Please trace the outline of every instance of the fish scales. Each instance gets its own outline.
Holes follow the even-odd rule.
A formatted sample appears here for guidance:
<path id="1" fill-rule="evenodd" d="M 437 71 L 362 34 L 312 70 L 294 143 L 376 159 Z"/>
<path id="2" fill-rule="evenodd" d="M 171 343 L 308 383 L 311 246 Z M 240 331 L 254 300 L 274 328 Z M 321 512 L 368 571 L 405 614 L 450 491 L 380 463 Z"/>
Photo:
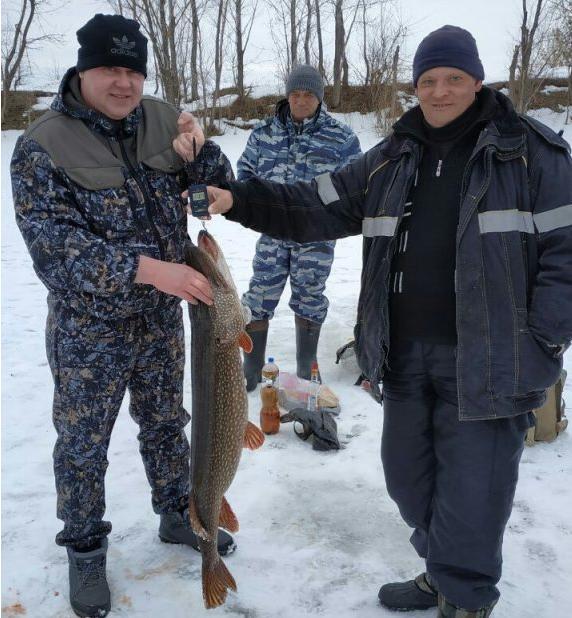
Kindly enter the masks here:
<path id="1" fill-rule="evenodd" d="M 204 231 L 199 234 L 198 247 L 188 246 L 186 252 L 187 263 L 205 275 L 212 285 L 214 301 L 210 307 L 201 303 L 189 306 L 192 331 L 191 359 L 193 392 L 192 427 L 191 490 L 189 509 L 192 527 L 199 539 L 202 561 L 203 598 L 207 608 L 215 607 L 225 602 L 228 589 L 236 590 L 236 583 L 219 556 L 217 549 L 217 533 L 220 524 L 234 533 L 238 528 L 238 522 L 224 496 L 236 473 L 243 447 L 258 448 L 264 440 L 262 432 L 248 420 L 248 404 L 239 346 L 250 352 L 252 343 L 245 331 L 245 318 L 242 306 L 222 252 L 211 235 Z"/>

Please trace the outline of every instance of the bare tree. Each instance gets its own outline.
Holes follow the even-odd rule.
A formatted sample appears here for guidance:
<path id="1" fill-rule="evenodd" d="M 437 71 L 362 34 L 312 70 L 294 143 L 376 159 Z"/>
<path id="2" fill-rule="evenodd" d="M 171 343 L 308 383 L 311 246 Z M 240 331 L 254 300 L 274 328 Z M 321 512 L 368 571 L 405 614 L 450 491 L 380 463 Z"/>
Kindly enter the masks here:
<path id="1" fill-rule="evenodd" d="M 312 31 L 312 21 L 314 10 L 312 0 L 306 0 L 306 21 L 304 43 L 304 60 L 306 64 L 311 64 L 311 51 L 310 46 Z"/>
<path id="2" fill-rule="evenodd" d="M 514 48 L 511 63 L 509 69 L 509 84 L 510 96 L 516 109 L 520 113 L 526 112 L 535 94 L 539 91 L 543 84 L 547 69 L 551 63 L 553 31 L 552 27 L 554 12 L 546 0 L 522 0 L 522 9 L 519 39 Z"/>
<path id="3" fill-rule="evenodd" d="M 266 0 L 266 4 L 270 9 L 270 17 L 271 23 L 281 23 L 281 33 L 276 28 L 271 28 L 272 37 L 275 44 L 279 63 L 279 75 L 283 78 L 298 64 L 301 56 L 300 51 L 300 44 L 303 37 L 304 43 L 304 60 L 310 64 L 310 47 L 312 30 L 311 26 L 312 0 Z"/>
<path id="4" fill-rule="evenodd" d="M 299 25 L 300 21 L 297 17 L 297 0 L 289 0 L 290 8 L 290 50 L 291 66 L 294 67 L 298 62 L 298 41 Z"/>
<path id="5" fill-rule="evenodd" d="M 191 51 L 190 74 L 191 91 L 190 96 L 191 100 L 195 100 L 199 98 L 198 84 L 199 74 L 199 68 L 197 64 L 197 51 L 199 40 L 199 15 L 197 3 L 197 0 L 190 0 L 191 22 Z"/>
<path id="6" fill-rule="evenodd" d="M 342 71 L 342 65 L 345 52 L 345 33 L 343 13 L 343 6 L 344 0 L 334 0 L 334 14 L 335 26 L 334 49 L 333 82 L 333 92 L 331 104 L 332 108 L 338 107 L 341 101 Z"/>
<path id="7" fill-rule="evenodd" d="M 364 83 L 369 86 L 370 104 L 376 114 L 376 126 L 381 135 L 386 135 L 395 121 L 401 110 L 398 100 L 398 78 L 401 70 L 400 57 L 400 48 L 406 37 L 407 29 L 396 12 L 394 0 L 383 0 L 375 5 L 370 6 L 371 11 L 364 13 L 362 7 L 362 19 L 364 31 L 362 40 L 365 71 L 361 76 Z"/>
<path id="8" fill-rule="evenodd" d="M 359 0 L 354 5 L 348 4 L 347 0 L 334 0 L 334 20 L 335 24 L 333 80 L 332 108 L 336 108 L 340 105 L 341 99 L 342 86 L 347 86 L 349 82 L 349 64 L 347 58 L 346 51 L 351 33 L 357 18 L 361 4 Z M 349 14 L 349 27 L 346 28 L 346 19 L 345 14 L 346 10 Z"/>
<path id="9" fill-rule="evenodd" d="M 244 60 L 245 54 L 250 38 L 258 4 L 258 0 L 234 0 L 234 12 L 233 16 L 234 20 L 235 44 L 235 84 L 240 98 L 245 96 L 244 69 Z"/>
<path id="10" fill-rule="evenodd" d="M 197 3 L 201 0 L 107 0 L 116 12 L 129 15 L 140 23 L 143 30 L 149 39 L 157 69 L 158 76 L 165 99 L 178 105 L 183 97 L 185 77 L 189 45 L 195 45 L 196 35 L 189 37 L 189 14 L 191 18 L 191 32 L 194 24 L 200 18 L 196 15 L 202 6 Z M 196 67 L 193 67 L 193 53 L 191 49 L 191 77 L 196 74 Z M 195 84 L 196 93 L 198 97 L 198 85 Z M 191 82 L 191 97 L 193 86 Z"/>
<path id="11" fill-rule="evenodd" d="M 50 9 L 49 2 L 42 0 L 22 0 L 14 2 L 10 2 L 8 8 L 5 2 L 2 8 L 2 66 L 1 70 L 2 88 L 1 119 L 2 124 L 11 101 L 10 91 L 19 81 L 22 74 L 23 62 L 28 51 L 36 47 L 43 42 L 59 42 L 60 38 L 57 34 L 43 32 L 38 35 L 31 35 L 32 24 L 37 24 L 42 13 Z"/>
<path id="12" fill-rule="evenodd" d="M 572 95 L 572 0 L 552 0 L 552 8 L 554 11 L 555 22 L 556 26 L 554 30 L 552 67 L 564 67 L 567 73 L 567 100 L 566 125 L 571 121 Z"/>
<path id="13" fill-rule="evenodd" d="M 214 67 L 214 86 L 211 109 L 209 126 L 214 127 L 214 119 L 215 109 L 218 109 L 218 101 L 220 90 L 223 66 L 225 42 L 225 32 L 227 20 L 227 13 L 229 4 L 228 0 L 218 0 L 216 11 L 215 40 Z"/>
<path id="14" fill-rule="evenodd" d="M 324 79 L 326 75 L 324 64 L 323 43 L 322 36 L 321 13 L 321 0 L 315 0 L 314 4 L 316 20 L 316 34 L 318 49 L 318 70 Z"/>

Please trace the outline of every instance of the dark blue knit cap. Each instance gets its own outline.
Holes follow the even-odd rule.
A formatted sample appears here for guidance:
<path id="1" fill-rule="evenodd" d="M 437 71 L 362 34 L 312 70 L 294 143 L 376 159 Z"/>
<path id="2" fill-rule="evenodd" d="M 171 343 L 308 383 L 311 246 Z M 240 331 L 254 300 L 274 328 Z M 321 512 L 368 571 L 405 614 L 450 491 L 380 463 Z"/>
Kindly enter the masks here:
<path id="1" fill-rule="evenodd" d="M 436 67 L 452 67 L 460 69 L 471 75 L 478 80 L 484 80 L 484 70 L 479 55 L 475 39 L 470 32 L 457 26 L 445 25 L 426 36 L 419 45 L 415 54 L 413 62 L 413 83 L 415 87 L 420 76 L 426 71 Z"/>

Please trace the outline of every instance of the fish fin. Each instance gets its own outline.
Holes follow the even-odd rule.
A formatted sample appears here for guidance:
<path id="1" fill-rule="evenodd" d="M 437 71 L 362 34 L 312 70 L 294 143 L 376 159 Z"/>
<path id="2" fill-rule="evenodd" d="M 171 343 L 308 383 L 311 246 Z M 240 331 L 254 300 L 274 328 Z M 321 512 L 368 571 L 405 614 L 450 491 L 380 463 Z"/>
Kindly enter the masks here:
<path id="1" fill-rule="evenodd" d="M 252 340 L 246 331 L 242 331 L 239 335 L 237 341 L 238 345 L 247 353 L 252 352 L 253 344 Z"/>
<path id="2" fill-rule="evenodd" d="M 245 432 L 244 441 L 244 447 L 251 450 L 255 450 L 259 448 L 264 444 L 265 438 L 263 432 L 252 422 L 248 421 Z"/>
<path id="3" fill-rule="evenodd" d="M 235 580 L 220 557 L 217 554 L 216 561 L 213 566 L 206 566 L 204 561 L 202 572 L 203 596 L 206 609 L 216 608 L 225 602 L 227 595 L 227 590 L 230 589 L 236 592 L 237 589 Z"/>
<path id="4" fill-rule="evenodd" d="M 199 518 L 196 506 L 194 494 L 189 495 L 189 519 L 194 533 L 204 541 L 209 541 L 211 540 L 210 536 L 204 527 Z"/>
<path id="5" fill-rule="evenodd" d="M 237 518 L 225 497 L 223 496 L 222 500 L 220 513 L 219 518 L 219 526 L 224 528 L 233 533 L 238 532 L 239 528 L 239 524 Z"/>

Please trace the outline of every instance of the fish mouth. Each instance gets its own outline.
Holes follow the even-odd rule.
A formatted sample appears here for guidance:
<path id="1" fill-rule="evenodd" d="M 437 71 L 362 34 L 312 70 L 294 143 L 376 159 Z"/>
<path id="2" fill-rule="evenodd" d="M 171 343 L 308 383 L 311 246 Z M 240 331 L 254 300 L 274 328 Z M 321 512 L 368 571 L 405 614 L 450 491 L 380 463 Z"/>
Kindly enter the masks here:
<path id="1" fill-rule="evenodd" d="M 198 247 L 212 257 L 216 264 L 217 263 L 220 253 L 218 246 L 214 238 L 208 231 L 204 230 L 200 230 L 198 234 L 197 245 Z"/>

